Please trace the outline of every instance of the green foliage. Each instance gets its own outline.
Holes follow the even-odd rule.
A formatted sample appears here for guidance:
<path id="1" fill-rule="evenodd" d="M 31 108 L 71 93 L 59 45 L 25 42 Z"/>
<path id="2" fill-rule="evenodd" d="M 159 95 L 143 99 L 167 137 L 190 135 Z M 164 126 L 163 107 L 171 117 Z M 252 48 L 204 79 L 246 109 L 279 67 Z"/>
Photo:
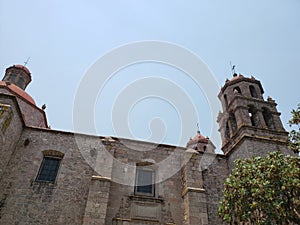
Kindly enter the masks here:
<path id="1" fill-rule="evenodd" d="M 268 225 L 275 224 L 291 224 L 293 223 L 300 224 L 300 157 L 285 156 L 279 152 L 271 152 L 265 157 L 254 157 L 250 159 L 236 160 L 236 166 L 232 171 L 230 176 L 226 179 L 224 184 L 223 199 L 220 204 L 219 210 L 219 214 L 225 222 L 232 224 L 264 224 Z"/>
<path id="2" fill-rule="evenodd" d="M 289 145 L 290 149 L 294 151 L 295 153 L 299 153 L 300 151 L 300 104 L 298 104 L 298 108 L 295 110 L 291 110 L 292 118 L 289 122 L 290 127 L 297 127 L 298 129 L 296 130 L 294 129 L 290 131 L 289 136 Z"/>

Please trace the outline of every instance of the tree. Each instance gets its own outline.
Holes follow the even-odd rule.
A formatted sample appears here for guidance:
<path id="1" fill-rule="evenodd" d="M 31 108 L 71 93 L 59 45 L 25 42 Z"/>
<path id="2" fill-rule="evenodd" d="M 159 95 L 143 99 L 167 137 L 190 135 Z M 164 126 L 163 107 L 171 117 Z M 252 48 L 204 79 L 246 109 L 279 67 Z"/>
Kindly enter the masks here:
<path id="1" fill-rule="evenodd" d="M 229 177 L 226 179 L 224 184 L 223 199 L 220 204 L 218 212 L 225 222 L 232 224 L 264 224 L 268 225 L 275 224 L 281 225 L 290 224 L 300 224 L 300 157 L 285 156 L 279 152 L 271 152 L 265 157 L 254 157 L 250 159 L 240 159 L 235 161 L 236 164 Z"/>
<path id="2" fill-rule="evenodd" d="M 299 153 L 300 151 L 300 104 L 299 102 L 298 107 L 295 111 L 294 108 L 291 112 L 292 116 L 292 118 L 289 122 L 290 127 L 296 127 L 299 129 L 297 130 L 294 129 L 290 131 L 289 136 L 289 145 L 290 149 L 294 151 L 295 153 Z"/>

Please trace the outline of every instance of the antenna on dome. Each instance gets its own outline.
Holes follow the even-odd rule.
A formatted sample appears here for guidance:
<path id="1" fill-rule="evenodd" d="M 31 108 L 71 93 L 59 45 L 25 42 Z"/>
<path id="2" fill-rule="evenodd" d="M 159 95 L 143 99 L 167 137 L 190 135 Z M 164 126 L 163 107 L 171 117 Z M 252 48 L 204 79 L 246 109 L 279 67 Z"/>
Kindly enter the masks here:
<path id="1" fill-rule="evenodd" d="M 236 73 L 235 69 L 236 65 L 232 65 L 231 61 L 230 60 L 230 65 L 232 74 L 233 76 L 237 74 Z"/>
<path id="2" fill-rule="evenodd" d="M 25 60 L 24 65 L 25 67 L 28 63 L 31 57 L 28 57 L 26 61 Z"/>
<path id="3" fill-rule="evenodd" d="M 197 125 L 197 133 L 200 133 L 199 124 L 198 122 Z"/>

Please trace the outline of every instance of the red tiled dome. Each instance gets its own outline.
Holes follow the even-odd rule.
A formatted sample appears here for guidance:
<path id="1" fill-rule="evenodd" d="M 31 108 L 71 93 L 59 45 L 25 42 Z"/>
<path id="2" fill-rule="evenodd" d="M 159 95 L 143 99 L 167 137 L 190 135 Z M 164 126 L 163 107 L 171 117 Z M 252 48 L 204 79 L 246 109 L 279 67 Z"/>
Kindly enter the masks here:
<path id="1" fill-rule="evenodd" d="M 191 140 L 194 141 L 207 141 L 208 139 L 209 138 L 203 136 L 203 134 L 202 136 L 200 132 L 197 132 L 196 136 Z"/>
<path id="2" fill-rule="evenodd" d="M 26 92 L 24 90 L 13 84 L 8 84 L 8 83 L 4 81 L 0 81 L 0 87 L 5 87 L 10 90 L 14 95 L 15 93 L 18 97 L 22 97 L 21 98 L 26 100 L 31 103 L 31 104 L 36 105 L 34 99 Z M 29 71 L 27 68 L 26 69 Z"/>
<path id="3" fill-rule="evenodd" d="M 237 75 L 238 74 L 234 74 L 232 78 L 230 80 L 228 79 L 227 78 L 226 83 L 229 82 L 234 81 L 245 77 L 241 74 Z"/>
<path id="4" fill-rule="evenodd" d="M 22 65 L 19 64 L 12 66 L 16 68 L 23 69 L 29 76 L 31 74 L 28 68 Z"/>
<path id="5" fill-rule="evenodd" d="M 191 147 L 190 146 L 195 144 L 202 143 L 207 144 L 209 140 L 209 138 L 207 137 L 203 137 L 205 136 L 201 135 L 200 131 L 197 131 L 197 132 L 196 136 L 192 139 L 189 140 L 187 144 L 187 147 Z"/>

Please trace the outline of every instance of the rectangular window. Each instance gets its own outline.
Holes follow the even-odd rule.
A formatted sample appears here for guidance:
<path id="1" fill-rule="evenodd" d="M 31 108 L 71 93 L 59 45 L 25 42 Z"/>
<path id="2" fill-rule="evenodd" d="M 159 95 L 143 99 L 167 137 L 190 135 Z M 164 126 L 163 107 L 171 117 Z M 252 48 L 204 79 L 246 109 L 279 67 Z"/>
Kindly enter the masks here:
<path id="1" fill-rule="evenodd" d="M 154 196 L 155 192 L 154 193 L 155 186 L 154 171 L 147 169 L 137 168 L 136 181 L 135 193 L 139 195 Z"/>
<path id="2" fill-rule="evenodd" d="M 38 174 L 36 181 L 45 182 L 50 182 L 54 183 L 56 178 L 60 163 L 61 159 L 58 158 L 44 157 L 43 161 Z"/>

